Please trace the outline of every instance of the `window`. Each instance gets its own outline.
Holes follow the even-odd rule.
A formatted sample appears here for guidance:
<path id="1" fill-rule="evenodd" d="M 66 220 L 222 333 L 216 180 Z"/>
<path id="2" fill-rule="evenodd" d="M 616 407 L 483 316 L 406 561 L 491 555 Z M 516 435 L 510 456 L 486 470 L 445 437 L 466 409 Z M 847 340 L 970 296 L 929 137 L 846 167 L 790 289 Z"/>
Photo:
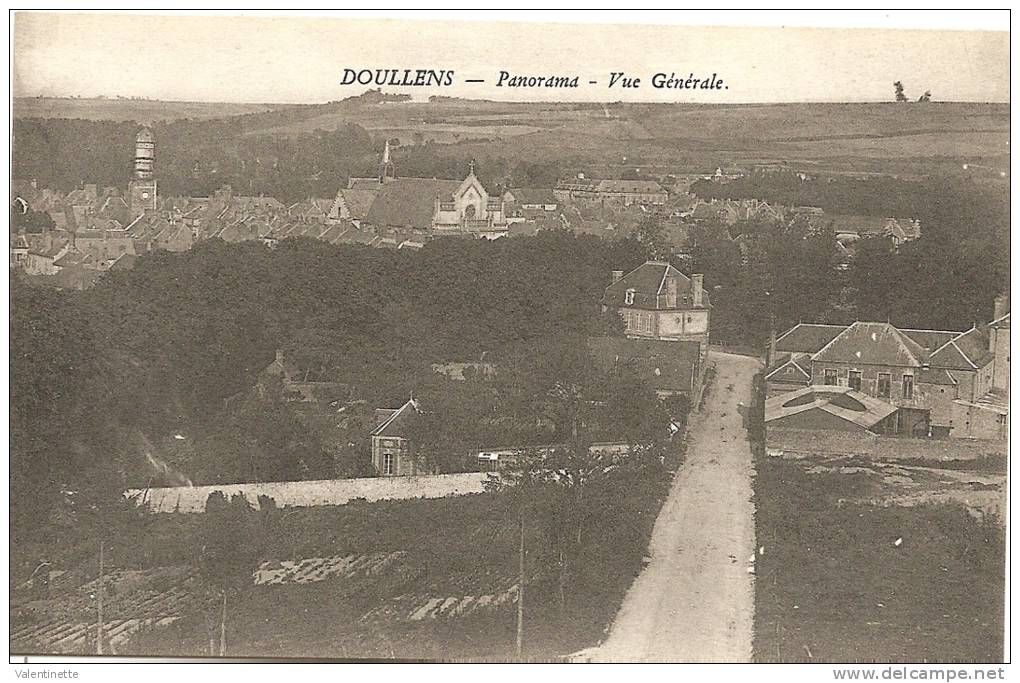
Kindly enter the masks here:
<path id="1" fill-rule="evenodd" d="M 848 378 L 848 385 L 851 389 L 855 390 L 860 391 L 861 387 L 861 381 L 862 375 L 860 371 L 854 371 L 850 370 Z"/>
<path id="2" fill-rule="evenodd" d="M 838 384 L 837 375 L 837 371 L 834 369 L 824 369 L 824 384 L 834 386 Z"/>
<path id="3" fill-rule="evenodd" d="M 394 475 L 395 454 L 386 452 L 388 453 L 383 453 L 382 460 L 383 475 Z"/>
<path id="4" fill-rule="evenodd" d="M 891 394 L 891 374 L 887 373 L 878 373 L 877 386 L 877 396 L 885 398 L 889 398 Z"/>
<path id="5" fill-rule="evenodd" d="M 913 395 L 914 381 L 913 375 L 904 374 L 902 378 L 902 395 L 904 399 L 912 399 Z"/>
<path id="6" fill-rule="evenodd" d="M 631 289 L 627 289 L 625 293 L 625 304 L 632 305 L 634 301 L 635 290 Z"/>

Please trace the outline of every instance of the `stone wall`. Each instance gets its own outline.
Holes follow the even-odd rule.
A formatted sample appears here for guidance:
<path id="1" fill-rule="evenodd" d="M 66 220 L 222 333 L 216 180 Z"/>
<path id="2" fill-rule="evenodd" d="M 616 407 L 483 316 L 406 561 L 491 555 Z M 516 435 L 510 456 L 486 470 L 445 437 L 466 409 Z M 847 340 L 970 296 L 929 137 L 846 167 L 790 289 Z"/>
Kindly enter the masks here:
<path id="1" fill-rule="evenodd" d="M 191 513 L 204 512 L 207 498 L 213 492 L 220 491 L 228 497 L 242 492 L 250 504 L 258 508 L 258 496 L 263 495 L 273 498 L 278 507 L 302 507 L 342 505 L 354 499 L 362 498 L 369 501 L 422 498 L 436 498 L 483 492 L 486 474 L 474 472 L 470 473 L 407 477 L 379 477 L 350 479 L 230 484 L 202 486 L 153 488 L 147 490 L 135 489 L 124 492 L 126 497 L 136 500 L 137 504 L 146 506 L 150 512 L 168 513 L 173 512 Z"/>

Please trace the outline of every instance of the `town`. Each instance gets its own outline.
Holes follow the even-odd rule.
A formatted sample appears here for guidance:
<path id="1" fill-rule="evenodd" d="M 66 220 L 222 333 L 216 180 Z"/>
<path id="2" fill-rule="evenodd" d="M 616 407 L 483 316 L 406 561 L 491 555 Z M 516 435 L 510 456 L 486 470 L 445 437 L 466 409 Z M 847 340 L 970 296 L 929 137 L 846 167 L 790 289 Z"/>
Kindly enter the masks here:
<path id="1" fill-rule="evenodd" d="M 697 161 L 604 149 L 549 159 L 506 158 L 504 144 L 528 146 L 528 134 L 451 143 L 425 138 L 457 128 L 532 126 L 535 106 L 436 98 L 425 104 L 373 90 L 344 102 L 148 124 L 16 118 L 11 210 L 12 488 L 12 651 L 35 653 L 569 661 L 717 661 L 1000 660 L 1010 361 L 1008 218 L 997 161 L 947 173 L 905 166 L 699 151 Z M 586 104 L 553 113 L 626 134 L 672 109 Z M 341 113 L 345 128 L 287 136 L 233 133 L 317 121 Z M 937 612 L 917 642 L 897 637 Z M 82 149 L 72 142 L 83 129 L 102 141 Z M 386 120 L 385 130 L 361 129 L 348 121 Z M 99 157 L 124 160 L 112 171 Z"/>

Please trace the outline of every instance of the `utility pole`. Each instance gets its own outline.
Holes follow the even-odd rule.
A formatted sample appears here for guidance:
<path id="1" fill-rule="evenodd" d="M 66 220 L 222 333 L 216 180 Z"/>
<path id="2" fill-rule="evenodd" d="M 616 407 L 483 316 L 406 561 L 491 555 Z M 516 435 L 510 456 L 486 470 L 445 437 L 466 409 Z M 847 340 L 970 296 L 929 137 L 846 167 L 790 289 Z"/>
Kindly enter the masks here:
<path id="1" fill-rule="evenodd" d="M 104 587 L 104 543 L 101 539 L 100 543 L 99 562 L 99 581 L 97 605 L 98 616 L 97 623 L 97 641 L 96 652 L 99 656 L 103 654 L 103 609 Z"/>
<path id="2" fill-rule="evenodd" d="M 220 645 L 220 656 L 226 656 L 226 620 L 227 598 L 226 590 L 224 588 L 223 596 L 221 620 Z"/>
<path id="3" fill-rule="evenodd" d="M 523 647 L 523 628 L 524 606 L 525 584 L 525 535 L 524 512 L 523 502 L 522 500 L 520 514 L 519 568 L 518 594 L 517 617 L 516 650 L 518 660 L 522 659 Z"/>

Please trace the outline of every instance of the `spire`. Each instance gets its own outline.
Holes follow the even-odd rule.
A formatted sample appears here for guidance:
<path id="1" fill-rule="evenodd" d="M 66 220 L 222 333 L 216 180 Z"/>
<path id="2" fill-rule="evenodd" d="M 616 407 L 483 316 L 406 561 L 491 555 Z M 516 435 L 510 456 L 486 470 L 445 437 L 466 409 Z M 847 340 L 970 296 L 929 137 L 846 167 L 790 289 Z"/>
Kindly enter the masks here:
<path id="1" fill-rule="evenodd" d="M 389 141 L 387 138 L 385 145 L 383 157 L 382 162 L 384 165 L 390 163 L 390 148 Z"/>
<path id="2" fill-rule="evenodd" d="M 469 161 L 469 175 L 474 175 L 475 171 L 475 162 L 473 159 Z"/>

